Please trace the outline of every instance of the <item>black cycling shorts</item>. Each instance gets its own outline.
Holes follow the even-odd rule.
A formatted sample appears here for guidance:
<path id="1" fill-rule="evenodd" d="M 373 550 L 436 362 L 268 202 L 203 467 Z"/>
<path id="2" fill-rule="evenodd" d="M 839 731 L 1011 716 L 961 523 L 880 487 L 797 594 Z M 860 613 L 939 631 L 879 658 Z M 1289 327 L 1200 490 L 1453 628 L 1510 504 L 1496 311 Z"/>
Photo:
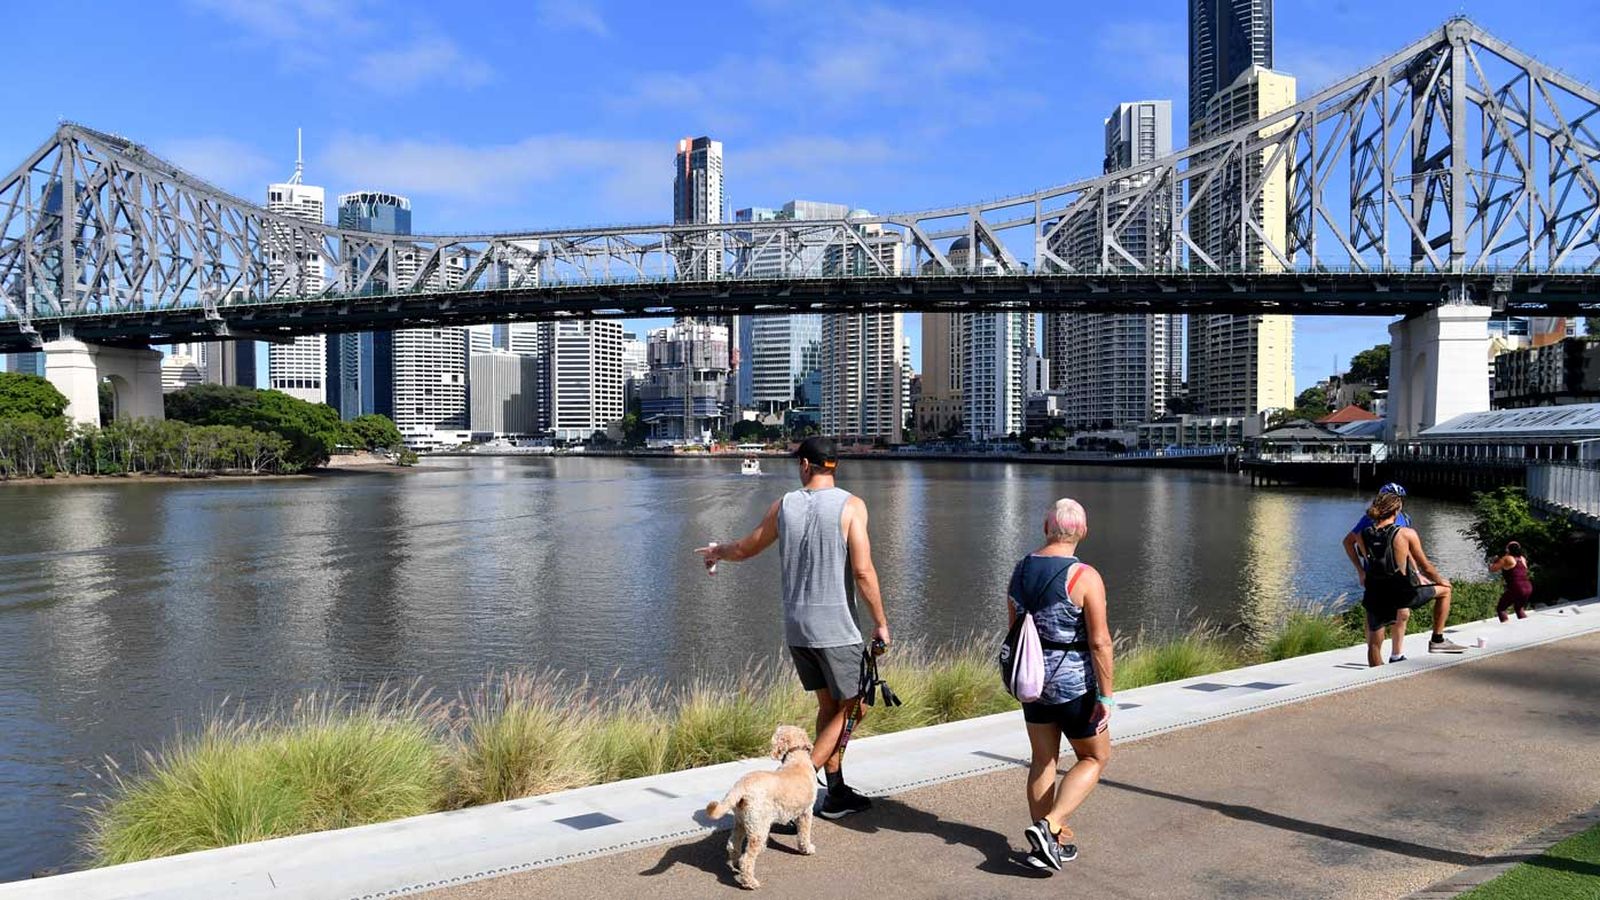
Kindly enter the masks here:
<path id="1" fill-rule="evenodd" d="M 1092 720 L 1097 703 L 1096 693 L 1092 690 L 1079 697 L 1064 703 L 1052 704 L 1035 702 L 1022 704 L 1024 719 L 1028 724 L 1053 725 L 1059 728 L 1064 736 L 1070 739 L 1087 739 L 1095 736 L 1096 728 Z"/>

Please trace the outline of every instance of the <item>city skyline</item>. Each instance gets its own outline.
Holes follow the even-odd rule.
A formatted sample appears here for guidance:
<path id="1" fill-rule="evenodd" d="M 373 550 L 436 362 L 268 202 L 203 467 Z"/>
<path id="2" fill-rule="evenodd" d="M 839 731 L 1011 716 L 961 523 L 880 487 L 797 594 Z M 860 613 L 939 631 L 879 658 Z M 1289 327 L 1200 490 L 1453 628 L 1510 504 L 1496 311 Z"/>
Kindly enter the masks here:
<path id="1" fill-rule="evenodd" d="M 232 191 L 251 198 L 286 172 L 295 127 L 306 127 L 307 178 L 335 193 L 374 188 L 417 198 L 420 231 L 566 225 L 668 217 L 671 189 L 663 174 L 675 141 L 686 134 L 709 134 L 726 143 L 728 204 L 747 207 L 787 196 L 840 197 L 881 212 L 957 202 L 1085 177 L 1099 170 L 1100 142 L 1093 126 L 1107 109 L 1132 97 L 1171 98 L 1176 121 L 1187 121 L 1186 9 L 1180 1 L 1132 13 L 1019 4 L 980 21 L 964 6 L 933 3 L 912 13 L 867 7 L 763 3 L 725 9 L 718 41 L 648 9 L 627 4 L 543 4 L 502 15 L 516 29 L 470 30 L 415 10 L 413 34 L 368 7 L 195 0 L 149 16 L 195 44 L 182 61 L 153 58 L 127 75 L 132 89 L 110 99 L 88 72 L 64 71 L 52 91 L 24 94 L 0 132 L 0 148 L 25 154 L 54 121 L 65 116 L 128 134 Z M 1577 3 L 1559 2 L 1535 22 L 1505 2 L 1414 8 L 1370 2 L 1327 11 L 1277 10 L 1274 65 L 1299 79 L 1301 97 L 1462 11 L 1511 42 L 1538 47 L 1544 61 L 1593 82 L 1597 71 Z M 1357 351 L 1387 339 L 1383 319 L 1301 319 L 1296 323 L 1296 384 L 1308 385 Z M 600 102 L 541 90 L 525 103 L 542 105 L 538 116 L 508 114 L 505 83 L 571 64 L 583 68 L 604 88 Z M 209 65 L 232 73 L 229 103 L 199 103 L 180 118 L 166 105 L 171 83 L 191 85 L 182 74 Z M 1095 35 L 1075 58 L 1072 94 L 1041 93 L 1038 72 L 1077 33 Z M 805 38 L 782 62 L 757 62 L 740 85 L 729 74 L 744 58 L 721 49 L 729 33 L 742 37 L 754 54 Z M 450 97 L 459 128 L 394 114 L 434 95 Z M 131 22 L 128 29 L 97 36 L 106 52 L 131 52 L 146 24 Z M 63 10 L 27 9 L 22 25 L 41 32 L 64 27 Z M 340 40 L 354 32 L 383 37 L 353 59 L 344 58 Z M 40 48 L 24 47 L 2 64 L 20 75 L 39 65 Z M 907 330 L 918 358 L 920 317 L 907 316 Z M 1023 113 L 1048 113 L 1049 127 L 1025 126 Z M 626 326 L 641 334 L 660 323 L 641 319 Z M 221 86 L 194 84 L 202 100 Z M 793 79 L 791 92 L 771 90 L 783 78 Z M 547 107 L 582 113 L 551 116 Z"/>

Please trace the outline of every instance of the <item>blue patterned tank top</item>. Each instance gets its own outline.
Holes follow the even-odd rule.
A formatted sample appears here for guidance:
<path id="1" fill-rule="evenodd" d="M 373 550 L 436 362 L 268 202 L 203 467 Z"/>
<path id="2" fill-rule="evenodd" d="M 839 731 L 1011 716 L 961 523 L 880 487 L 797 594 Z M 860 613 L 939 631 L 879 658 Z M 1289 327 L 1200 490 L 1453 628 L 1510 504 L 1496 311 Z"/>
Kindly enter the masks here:
<path id="1" fill-rule="evenodd" d="M 1088 640 L 1082 609 L 1071 601 L 1067 593 L 1067 582 L 1072 565 L 1081 561 L 1074 557 L 1042 556 L 1031 554 L 1019 562 L 1013 572 L 1008 593 L 1014 610 L 1019 615 L 1024 611 L 1031 612 L 1041 640 L 1066 643 Z M 1091 659 L 1087 651 L 1046 649 L 1044 655 L 1046 681 L 1038 703 L 1059 704 L 1076 699 L 1096 689 Z"/>

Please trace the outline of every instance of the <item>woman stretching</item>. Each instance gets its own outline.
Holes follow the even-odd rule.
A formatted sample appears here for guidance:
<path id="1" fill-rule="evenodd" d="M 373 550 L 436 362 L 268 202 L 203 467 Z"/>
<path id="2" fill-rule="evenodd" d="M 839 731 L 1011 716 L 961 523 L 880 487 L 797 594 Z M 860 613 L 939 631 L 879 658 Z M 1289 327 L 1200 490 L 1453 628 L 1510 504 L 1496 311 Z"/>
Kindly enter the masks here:
<path id="1" fill-rule="evenodd" d="M 1531 598 L 1532 588 L 1527 561 L 1519 542 L 1513 541 L 1507 544 L 1504 554 L 1490 566 L 1490 573 L 1500 572 L 1504 579 L 1505 587 L 1495 611 L 1500 622 L 1508 621 L 1507 610 L 1513 608 L 1518 619 L 1526 618 L 1526 609 Z"/>
<path id="2" fill-rule="evenodd" d="M 1076 558 L 1076 546 L 1087 534 L 1086 516 L 1080 504 L 1070 499 L 1058 500 L 1044 518 L 1045 544 L 1016 565 L 1008 590 L 1008 628 L 1024 610 L 1032 615 L 1043 648 L 1045 680 L 1039 700 L 1023 704 L 1023 714 L 1033 754 L 1026 791 L 1032 825 L 1024 832 L 1033 850 L 1026 859 L 1033 867 L 1059 870 L 1078 853 L 1066 821 L 1098 782 L 1110 755 L 1109 718 L 1114 709 L 1112 640 L 1106 618 L 1106 587 L 1096 571 Z M 1064 736 L 1077 759 L 1057 785 L 1058 760 Z"/>

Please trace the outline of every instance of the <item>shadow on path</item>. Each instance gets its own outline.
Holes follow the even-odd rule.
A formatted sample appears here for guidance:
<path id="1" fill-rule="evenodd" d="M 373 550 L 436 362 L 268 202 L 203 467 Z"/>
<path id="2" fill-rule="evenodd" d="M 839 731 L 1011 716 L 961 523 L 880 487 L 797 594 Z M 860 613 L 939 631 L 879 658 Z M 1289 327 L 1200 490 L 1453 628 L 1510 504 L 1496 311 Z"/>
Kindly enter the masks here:
<path id="1" fill-rule="evenodd" d="M 1102 786 L 1155 798 L 1204 808 L 1231 818 L 1319 838 L 1341 842 L 1418 859 L 1455 865 L 1464 868 L 1500 861 L 1500 857 L 1490 857 L 1445 849 L 1290 817 L 1249 806 L 1225 803 L 1181 795 L 1110 779 L 1102 779 Z"/>
<path id="2" fill-rule="evenodd" d="M 935 814 L 906 804 L 891 797 L 873 798 L 873 808 L 865 813 L 853 815 L 834 823 L 844 829 L 866 834 L 887 831 L 911 834 L 925 834 L 942 839 L 945 844 L 972 847 L 985 857 L 975 868 L 985 873 L 1035 879 L 1051 877 L 1049 872 L 1029 868 L 1023 861 L 1024 853 L 1015 849 L 1005 835 L 988 829 L 944 819 Z M 1020 835 L 1024 823 L 1017 826 Z"/>

